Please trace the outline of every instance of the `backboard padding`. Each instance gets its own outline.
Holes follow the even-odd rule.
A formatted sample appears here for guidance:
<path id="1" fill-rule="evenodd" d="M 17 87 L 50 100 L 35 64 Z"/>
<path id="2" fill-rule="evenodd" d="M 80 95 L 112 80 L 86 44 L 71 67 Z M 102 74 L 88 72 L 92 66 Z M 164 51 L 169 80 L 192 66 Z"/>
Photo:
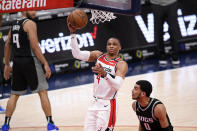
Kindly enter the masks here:
<path id="1" fill-rule="evenodd" d="M 131 15 L 139 14 L 141 9 L 141 0 L 82 0 L 81 3 L 82 4 L 78 7 L 85 8 L 87 8 L 106 11 L 122 14 Z"/>

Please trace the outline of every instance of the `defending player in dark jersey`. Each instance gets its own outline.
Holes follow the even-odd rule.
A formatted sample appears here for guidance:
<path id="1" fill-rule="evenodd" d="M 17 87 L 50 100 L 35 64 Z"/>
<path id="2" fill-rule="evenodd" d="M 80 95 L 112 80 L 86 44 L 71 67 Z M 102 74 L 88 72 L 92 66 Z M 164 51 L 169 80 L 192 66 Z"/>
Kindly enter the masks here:
<path id="1" fill-rule="evenodd" d="M 5 61 L 4 74 L 4 79 L 9 79 L 11 68 L 9 63 L 10 59 L 11 51 L 13 54 L 13 67 L 12 86 L 11 95 L 8 101 L 6 109 L 5 123 L 2 127 L 2 131 L 7 131 L 10 129 L 9 125 L 11 117 L 16 107 L 17 101 L 20 95 L 26 93 L 28 85 L 30 87 L 31 91 L 36 92 L 39 94 L 43 110 L 47 118 L 48 123 L 47 127 L 49 131 L 54 131 L 59 129 L 54 125 L 51 114 L 51 106 L 49 101 L 47 92 L 48 86 L 46 79 L 50 77 L 51 73 L 48 63 L 42 53 L 38 43 L 37 30 L 36 23 L 31 20 L 31 18 L 35 17 L 35 11 L 27 11 L 22 13 L 23 14 L 22 18 L 16 20 L 13 24 L 9 32 L 7 41 L 6 42 L 4 50 Z M 41 63 L 44 65 L 45 73 L 42 69 Z"/>
<path id="2" fill-rule="evenodd" d="M 133 102 L 132 106 L 134 111 L 135 111 L 140 123 L 139 126 L 139 131 L 173 131 L 173 128 L 171 124 L 165 107 L 163 103 L 157 99 L 155 98 L 151 98 L 150 95 L 152 91 L 152 87 L 151 83 L 145 80 L 141 80 L 137 81 L 132 91 L 132 99 L 136 100 L 138 101 Z"/>

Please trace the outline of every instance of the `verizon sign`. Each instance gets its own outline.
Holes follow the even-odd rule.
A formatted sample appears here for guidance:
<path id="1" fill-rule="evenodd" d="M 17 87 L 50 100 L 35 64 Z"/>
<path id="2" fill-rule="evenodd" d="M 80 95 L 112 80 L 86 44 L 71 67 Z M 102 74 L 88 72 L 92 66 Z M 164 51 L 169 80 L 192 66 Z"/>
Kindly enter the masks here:
<path id="1" fill-rule="evenodd" d="M 74 3 L 73 1 L 75 0 L 0 0 L 0 13 L 16 12 L 30 10 L 36 10 L 53 9 L 58 8 L 73 7 Z"/>

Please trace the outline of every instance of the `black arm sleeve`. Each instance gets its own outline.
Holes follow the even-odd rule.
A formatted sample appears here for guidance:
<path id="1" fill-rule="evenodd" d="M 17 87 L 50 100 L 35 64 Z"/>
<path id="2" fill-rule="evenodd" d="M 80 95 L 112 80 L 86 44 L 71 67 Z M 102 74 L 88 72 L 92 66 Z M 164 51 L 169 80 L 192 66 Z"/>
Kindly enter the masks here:
<path id="1" fill-rule="evenodd" d="M 165 128 L 162 128 L 162 131 L 173 131 L 173 127 L 171 125 Z"/>

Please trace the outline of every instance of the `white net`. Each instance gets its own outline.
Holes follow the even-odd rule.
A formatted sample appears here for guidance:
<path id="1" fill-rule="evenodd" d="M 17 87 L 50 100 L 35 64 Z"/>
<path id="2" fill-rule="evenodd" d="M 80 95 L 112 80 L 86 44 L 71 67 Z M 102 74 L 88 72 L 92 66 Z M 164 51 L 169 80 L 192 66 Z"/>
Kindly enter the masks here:
<path id="1" fill-rule="evenodd" d="M 116 16 L 114 16 L 114 13 L 110 12 L 103 11 L 99 10 L 95 10 L 91 9 L 92 18 L 91 16 L 90 21 L 94 24 L 99 24 L 100 22 L 104 23 L 105 21 L 109 21 L 116 18 Z"/>

